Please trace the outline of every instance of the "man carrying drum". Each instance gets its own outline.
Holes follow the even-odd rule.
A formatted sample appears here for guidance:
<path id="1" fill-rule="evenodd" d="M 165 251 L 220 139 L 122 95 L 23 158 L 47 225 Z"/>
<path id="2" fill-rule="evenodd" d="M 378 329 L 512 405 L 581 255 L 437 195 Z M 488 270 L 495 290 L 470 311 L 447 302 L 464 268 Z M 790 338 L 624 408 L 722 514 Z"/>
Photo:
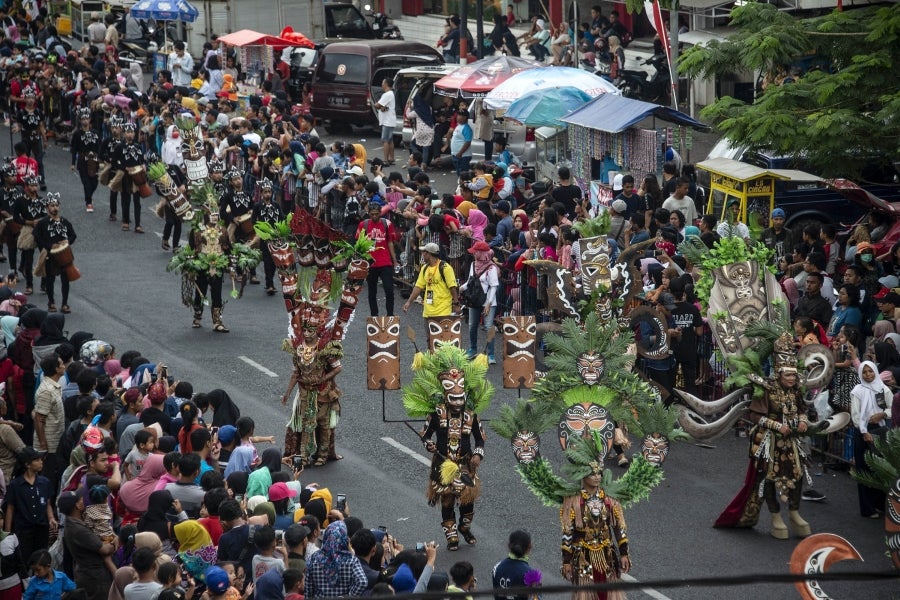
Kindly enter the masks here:
<path id="1" fill-rule="evenodd" d="M 62 304 L 61 309 L 63 313 L 71 313 L 68 303 L 69 287 L 70 282 L 75 280 L 81 276 L 75 267 L 71 246 L 76 241 L 76 235 L 72 224 L 60 215 L 60 193 L 48 193 L 46 197 L 47 209 L 47 216 L 41 219 L 34 228 L 34 236 L 37 247 L 48 254 L 45 265 L 46 275 L 45 283 L 48 300 L 48 312 L 56 312 L 57 308 L 55 303 L 54 288 L 57 274 L 61 277 Z"/>

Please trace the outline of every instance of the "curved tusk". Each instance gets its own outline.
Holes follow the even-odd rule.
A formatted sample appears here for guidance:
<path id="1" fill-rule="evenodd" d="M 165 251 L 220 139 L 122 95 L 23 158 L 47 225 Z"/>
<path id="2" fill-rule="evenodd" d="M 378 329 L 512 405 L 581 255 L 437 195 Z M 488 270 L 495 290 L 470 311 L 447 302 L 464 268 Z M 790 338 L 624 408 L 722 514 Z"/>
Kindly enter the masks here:
<path id="1" fill-rule="evenodd" d="M 835 534 L 827 533 L 820 533 L 808 537 L 797 544 L 790 558 L 790 570 L 792 574 L 824 574 L 832 564 L 845 560 L 863 560 L 860 554 L 850 542 L 844 538 Z M 795 581 L 795 587 L 803 600 L 831 600 L 831 597 L 826 594 L 815 580 Z"/>
<path id="2" fill-rule="evenodd" d="M 810 430 L 822 435 L 838 431 L 846 427 L 850 422 L 850 413 L 842 412 L 833 415 L 827 418 L 810 425 Z"/>
<path id="3" fill-rule="evenodd" d="M 673 389 L 674 394 L 680 398 L 688 408 L 703 416 L 707 416 L 727 410 L 743 396 L 750 393 L 750 387 L 742 387 L 717 400 L 708 402 L 703 400 L 698 397 L 681 390 Z"/>
<path id="4" fill-rule="evenodd" d="M 686 407 L 678 406 L 679 414 L 678 421 L 683 430 L 693 439 L 706 441 L 716 439 L 726 433 L 738 419 L 742 417 L 750 404 L 750 400 L 745 400 L 733 406 L 726 415 L 717 420 L 710 422 L 705 421 L 700 415 Z"/>

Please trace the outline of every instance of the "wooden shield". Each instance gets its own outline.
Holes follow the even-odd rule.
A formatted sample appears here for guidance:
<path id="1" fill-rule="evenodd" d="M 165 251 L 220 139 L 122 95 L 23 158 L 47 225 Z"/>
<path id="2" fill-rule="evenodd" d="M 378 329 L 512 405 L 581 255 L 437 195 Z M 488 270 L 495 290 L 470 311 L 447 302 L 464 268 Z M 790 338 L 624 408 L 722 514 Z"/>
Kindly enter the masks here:
<path id="1" fill-rule="evenodd" d="M 400 374 L 399 347 L 400 319 L 394 315 L 385 317 L 368 317 L 366 323 L 367 345 L 367 390 L 395 390 L 401 388 Z"/>
<path id="2" fill-rule="evenodd" d="M 503 387 L 508 389 L 533 388 L 535 381 L 536 324 L 534 316 L 513 316 L 499 318 L 503 335 L 502 343 L 503 349 Z"/>
<path id="3" fill-rule="evenodd" d="M 457 315 L 442 317 L 432 317 L 425 319 L 428 332 L 428 350 L 432 352 L 438 350 L 438 343 L 445 344 L 449 343 L 454 345 L 458 348 L 462 348 L 461 336 L 462 326 L 461 318 Z"/>

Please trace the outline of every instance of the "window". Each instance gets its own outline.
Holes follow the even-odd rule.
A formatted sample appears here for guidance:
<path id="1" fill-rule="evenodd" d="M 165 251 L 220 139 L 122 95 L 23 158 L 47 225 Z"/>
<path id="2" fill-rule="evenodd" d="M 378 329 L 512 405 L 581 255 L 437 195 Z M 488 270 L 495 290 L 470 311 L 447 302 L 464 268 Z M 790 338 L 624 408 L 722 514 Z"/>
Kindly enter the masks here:
<path id="1" fill-rule="evenodd" d="M 353 54 L 336 54 L 323 54 L 318 72 L 318 81 L 322 83 L 339 83 L 368 85 L 368 60 L 365 56 Z"/>

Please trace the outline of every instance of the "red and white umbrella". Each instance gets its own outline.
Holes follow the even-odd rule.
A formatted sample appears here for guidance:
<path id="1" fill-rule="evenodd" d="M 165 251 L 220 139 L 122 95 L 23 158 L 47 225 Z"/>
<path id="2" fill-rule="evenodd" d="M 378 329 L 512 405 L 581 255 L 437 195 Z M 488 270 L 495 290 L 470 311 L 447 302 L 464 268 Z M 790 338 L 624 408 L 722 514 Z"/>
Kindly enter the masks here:
<path id="1" fill-rule="evenodd" d="M 477 98 L 482 97 L 506 80 L 520 72 L 541 66 L 538 62 L 525 58 L 503 55 L 499 55 L 480 60 L 463 66 L 434 83 L 435 92 L 441 95 L 464 98 Z"/>

